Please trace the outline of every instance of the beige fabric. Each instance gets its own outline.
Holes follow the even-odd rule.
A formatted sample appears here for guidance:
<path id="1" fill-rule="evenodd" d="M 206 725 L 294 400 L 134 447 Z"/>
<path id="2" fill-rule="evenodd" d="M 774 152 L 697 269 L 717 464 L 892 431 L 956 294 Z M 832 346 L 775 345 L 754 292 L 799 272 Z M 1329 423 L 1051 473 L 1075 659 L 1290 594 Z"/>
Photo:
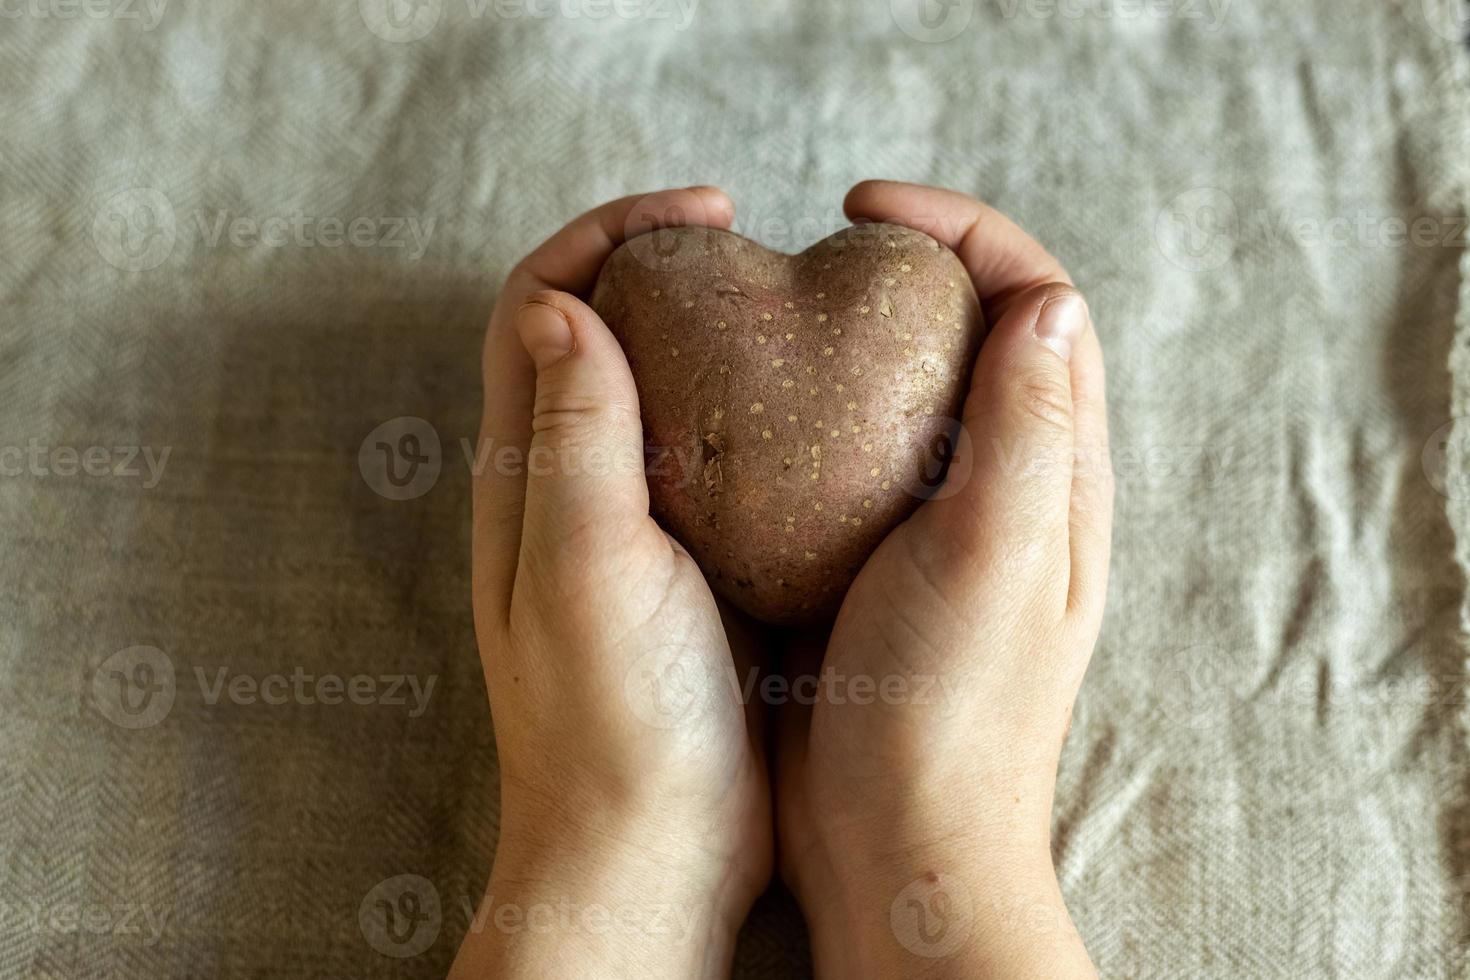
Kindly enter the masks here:
<path id="1" fill-rule="evenodd" d="M 1460 614 L 1464 592 L 1449 515 L 1463 523 L 1466 447 L 1441 427 L 1466 412 L 1467 348 L 1454 342 L 1464 210 L 1466 87 L 1452 2 L 965 0 L 918 18 L 911 2 L 564 5 L 581 16 L 530 17 L 524 4 L 439 0 L 316 4 L 20 0 L 0 6 L 0 298 L 0 503 L 5 559 L 0 565 L 0 976 L 442 976 L 488 871 L 496 830 L 495 756 L 468 608 L 468 468 L 460 447 L 477 425 L 479 335 L 498 283 L 517 256 L 580 209 L 625 192 L 708 181 L 733 192 L 746 234 L 794 250 L 840 226 L 839 198 L 855 179 L 882 174 L 952 186 L 992 200 L 1056 251 L 1090 295 L 1107 350 L 1120 487 L 1111 609 L 1063 762 L 1056 836 L 1063 885 L 1104 975 L 1123 977 L 1464 977 L 1470 830 Z M 741 946 L 739 977 L 803 976 L 802 927 L 788 900 L 763 903 Z M 382 680 L 364 703 L 314 704 L 267 678 L 412 675 L 428 703 L 388 704 Z M 403 416 L 422 418 L 418 483 L 388 484 L 376 443 L 403 447 Z M 407 892 L 420 899 L 421 929 L 400 945 L 372 925 Z M 1392 222 L 1421 219 L 1427 238 L 1404 244 Z"/>

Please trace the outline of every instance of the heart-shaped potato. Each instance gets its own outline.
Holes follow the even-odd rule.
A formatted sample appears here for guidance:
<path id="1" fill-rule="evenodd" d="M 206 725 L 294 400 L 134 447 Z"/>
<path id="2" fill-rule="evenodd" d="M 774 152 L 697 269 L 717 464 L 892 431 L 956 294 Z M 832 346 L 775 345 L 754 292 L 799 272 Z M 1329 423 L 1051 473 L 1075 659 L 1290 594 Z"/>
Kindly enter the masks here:
<path id="1" fill-rule="evenodd" d="M 969 276 L 956 255 L 926 234 L 887 223 L 848 227 L 795 256 L 774 252 L 734 233 L 696 226 L 661 229 L 630 239 L 609 256 L 590 300 L 626 351 L 640 396 L 653 515 L 695 558 L 716 591 L 755 617 L 782 625 L 831 619 L 858 570 L 884 537 L 939 486 L 984 324 Z"/>

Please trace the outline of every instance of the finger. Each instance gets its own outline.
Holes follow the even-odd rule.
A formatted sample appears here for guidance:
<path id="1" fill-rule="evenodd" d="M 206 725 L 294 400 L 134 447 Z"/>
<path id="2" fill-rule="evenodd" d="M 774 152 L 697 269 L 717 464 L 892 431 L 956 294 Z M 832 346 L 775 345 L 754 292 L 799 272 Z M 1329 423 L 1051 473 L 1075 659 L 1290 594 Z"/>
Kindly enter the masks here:
<path id="1" fill-rule="evenodd" d="M 1069 608 L 1094 632 L 1098 627 L 1106 594 L 1112 522 L 1114 482 L 1109 450 L 1104 365 L 1099 337 L 1090 319 L 1072 352 L 1071 373 L 1074 409 L 1075 454 L 1069 518 L 1070 572 Z"/>
<path id="2" fill-rule="evenodd" d="M 623 351 L 600 317 L 582 301 L 564 292 L 544 291 L 531 294 L 515 314 L 516 331 L 535 368 L 535 389 L 531 423 L 533 434 L 527 456 L 523 540 L 539 555 L 553 559 L 569 548 L 577 555 L 621 546 L 632 531 L 642 529 L 648 519 L 649 499 L 643 464 L 643 442 L 636 387 Z"/>
<path id="3" fill-rule="evenodd" d="M 474 487 L 474 572 L 478 611 L 502 616 L 508 607 L 522 531 L 525 482 L 523 462 L 530 443 L 534 369 L 514 326 L 515 314 L 529 295 L 543 288 L 585 293 L 608 256 L 628 235 L 666 224 L 703 224 L 728 228 L 734 214 L 730 199 L 716 188 L 698 187 L 624 198 L 603 205 L 579 217 L 538 247 L 510 274 L 492 315 L 483 351 L 484 405 Z"/>
<path id="4" fill-rule="evenodd" d="M 1066 606 L 1070 563 L 1068 537 L 1075 439 L 1071 357 L 1087 326 L 1087 311 L 1080 293 L 1064 282 L 1034 287 L 1016 297 L 1005 316 L 995 325 L 978 358 L 961 421 L 972 438 L 961 441 L 960 453 L 968 452 L 972 459 L 955 458 L 951 471 L 969 476 L 951 495 L 932 500 L 915 515 L 925 545 L 916 552 L 942 563 L 937 580 L 953 580 L 964 595 L 1003 568 L 1012 571 L 1041 570 L 1040 580 L 1056 584 L 1040 594 L 1059 600 L 1057 612 Z M 1009 575 L 1005 579 L 1027 589 L 1037 577 Z"/>
<path id="5" fill-rule="evenodd" d="M 538 282 L 533 288 L 552 288 L 579 294 L 590 292 L 608 254 L 627 239 L 657 228 L 681 225 L 697 225 L 728 228 L 734 217 L 733 203 L 724 192 L 715 187 L 697 186 L 622 198 L 593 209 L 572 222 L 537 248 L 522 261 L 521 270 Z"/>
<path id="6" fill-rule="evenodd" d="M 522 290 L 511 290 L 509 282 L 492 315 L 482 354 L 484 404 L 476 457 L 472 495 L 473 509 L 472 566 L 476 616 L 491 615 L 500 620 L 506 615 L 519 550 L 524 498 L 524 461 L 531 437 L 530 417 L 534 386 L 534 367 L 514 329 L 513 317 L 527 294 Z"/>
<path id="7" fill-rule="evenodd" d="M 990 323 L 1004 316 L 1014 298 L 1031 287 L 1051 282 L 1072 283 L 1065 270 L 1045 249 L 1008 218 L 987 205 L 955 191 L 895 181 L 875 180 L 860 182 L 849 191 L 843 206 L 849 218 L 896 223 L 922 231 L 954 250 L 970 274 Z"/>

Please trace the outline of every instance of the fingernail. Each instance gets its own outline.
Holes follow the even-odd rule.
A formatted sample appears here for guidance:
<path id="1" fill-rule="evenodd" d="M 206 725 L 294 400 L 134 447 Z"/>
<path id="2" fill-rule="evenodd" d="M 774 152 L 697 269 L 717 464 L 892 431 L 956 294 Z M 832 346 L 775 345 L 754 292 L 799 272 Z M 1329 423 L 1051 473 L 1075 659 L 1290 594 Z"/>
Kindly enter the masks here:
<path id="1" fill-rule="evenodd" d="M 1075 292 L 1068 292 L 1046 301 L 1041 310 L 1035 325 L 1035 334 L 1040 341 L 1058 354 L 1065 361 L 1069 361 L 1075 340 L 1079 337 L 1087 322 L 1087 308 L 1082 296 Z"/>
<path id="2" fill-rule="evenodd" d="M 574 342 L 569 323 L 560 311 L 544 303 L 530 301 L 519 308 L 516 318 L 516 327 L 523 344 L 539 372 L 558 362 L 573 350 Z"/>

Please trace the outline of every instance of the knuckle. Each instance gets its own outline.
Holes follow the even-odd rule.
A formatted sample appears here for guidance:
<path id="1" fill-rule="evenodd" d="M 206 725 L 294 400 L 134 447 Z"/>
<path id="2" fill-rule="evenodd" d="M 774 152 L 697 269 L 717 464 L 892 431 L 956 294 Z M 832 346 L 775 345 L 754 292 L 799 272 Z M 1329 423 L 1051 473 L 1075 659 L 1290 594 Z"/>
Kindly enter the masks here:
<path id="1" fill-rule="evenodd" d="M 526 473 L 533 478 L 570 477 L 581 480 L 611 478 L 639 472 L 643 466 L 643 447 L 637 410 L 621 402 L 567 388 L 549 387 L 543 383 L 534 400 L 531 421 L 532 437 L 526 460 Z"/>
<path id="2" fill-rule="evenodd" d="M 590 440 L 606 439 L 617 442 L 623 441 L 642 427 L 636 409 L 618 400 L 565 387 L 547 384 L 544 380 L 539 386 L 533 405 L 532 416 L 533 435 L 544 438 Z"/>
<path id="3" fill-rule="evenodd" d="M 1016 410 L 1026 419 L 1037 422 L 1050 429 L 1070 432 L 1072 427 L 1073 406 L 1069 383 L 1055 374 L 1043 372 L 1034 372 L 1023 376 L 1016 383 L 1014 397 Z"/>
<path id="4" fill-rule="evenodd" d="M 524 257 L 507 275 L 504 287 L 501 292 L 502 301 L 509 299 L 509 306 L 512 311 L 523 303 L 531 300 L 547 302 L 546 296 L 555 295 L 553 291 L 545 290 L 542 283 L 528 268 L 527 261 Z"/>
<path id="5" fill-rule="evenodd" d="M 542 390 L 538 390 L 533 407 L 532 420 L 533 432 L 538 435 L 545 433 L 569 433 L 576 430 L 584 430 L 597 424 L 606 414 L 606 406 L 592 396 L 568 390 L 548 389 L 543 385 Z"/>
<path id="6" fill-rule="evenodd" d="M 562 310 L 561 301 L 565 294 L 555 289 L 539 288 L 531 291 L 522 299 L 522 303 L 540 303 Z M 535 282 L 534 277 L 527 271 L 519 270 L 529 281 Z"/>

